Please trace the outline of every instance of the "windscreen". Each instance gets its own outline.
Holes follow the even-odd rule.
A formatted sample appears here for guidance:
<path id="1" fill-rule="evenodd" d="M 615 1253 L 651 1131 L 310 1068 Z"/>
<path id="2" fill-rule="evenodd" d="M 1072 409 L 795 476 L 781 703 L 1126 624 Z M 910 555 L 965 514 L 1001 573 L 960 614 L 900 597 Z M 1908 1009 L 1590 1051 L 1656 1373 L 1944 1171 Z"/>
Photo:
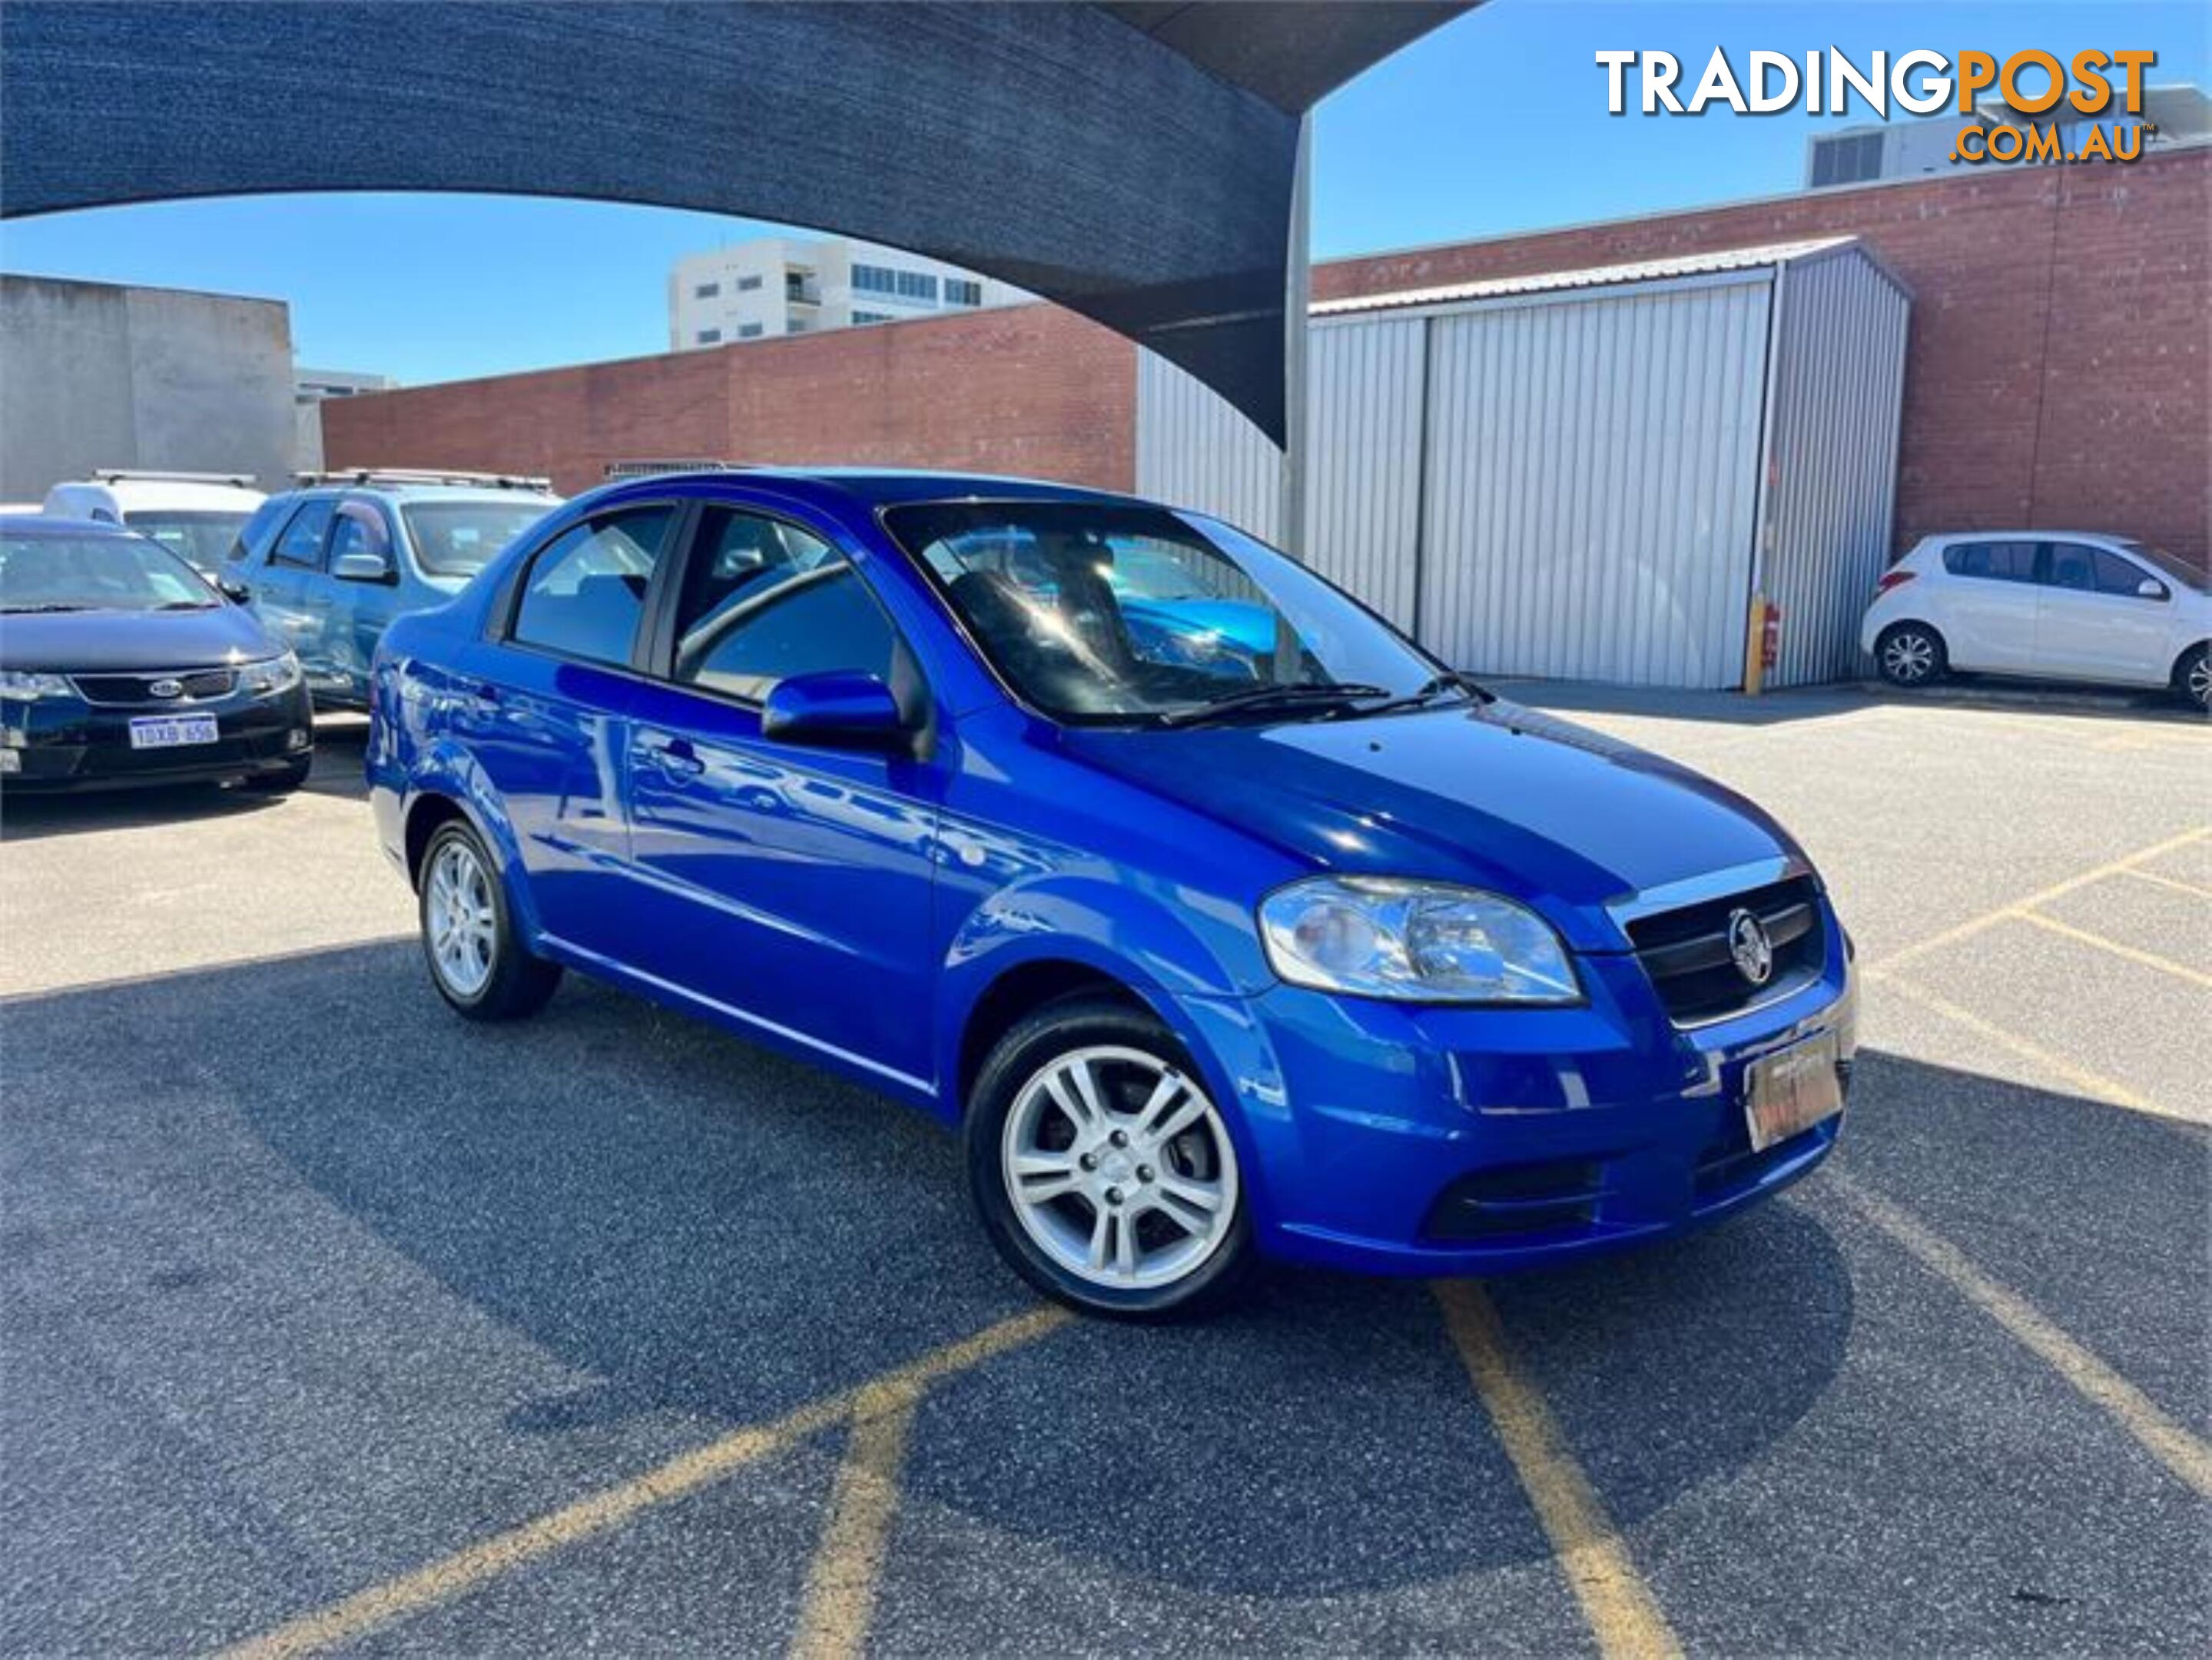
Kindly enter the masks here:
<path id="1" fill-rule="evenodd" d="M 540 497 L 510 501 L 413 502 L 400 510 L 417 559 L 425 575 L 471 578 L 520 534 L 538 520 L 557 503 Z"/>
<path id="2" fill-rule="evenodd" d="M 1244 708 L 1281 714 L 1300 702 L 1306 718 L 1333 718 L 1354 702 L 1415 696 L 1438 677 L 1438 666 L 1379 619 L 1284 556 L 1219 522 L 1136 504 L 1017 502 L 940 503 L 894 509 L 884 516 L 890 532 L 937 580 L 975 643 L 1016 694 L 1038 711 L 1070 721 L 1179 722 Z"/>
<path id="3" fill-rule="evenodd" d="M 106 610 L 139 611 L 206 609 L 221 602 L 198 570 L 155 543 L 133 536 L 59 536 L 42 535 L 0 535 L 0 612 L 15 614 Z"/>
<path id="4" fill-rule="evenodd" d="M 220 510 L 199 511 L 149 509 L 127 511 L 125 520 L 130 529 L 153 540 L 204 573 L 213 574 L 221 565 L 252 514 L 246 512 Z"/>

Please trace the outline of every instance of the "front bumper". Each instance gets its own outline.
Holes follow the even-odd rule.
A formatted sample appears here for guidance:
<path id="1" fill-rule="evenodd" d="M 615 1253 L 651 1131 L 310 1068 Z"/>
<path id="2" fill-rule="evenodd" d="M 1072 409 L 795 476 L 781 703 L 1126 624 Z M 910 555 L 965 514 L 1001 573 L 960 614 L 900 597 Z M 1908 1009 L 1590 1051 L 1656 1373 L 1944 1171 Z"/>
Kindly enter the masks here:
<path id="1" fill-rule="evenodd" d="M 1815 1167 L 1834 1146 L 1841 1115 L 1754 1154 L 1744 1121 L 1746 1073 L 1753 1061 L 1796 1043 L 1833 1031 L 1846 1085 L 1856 1039 L 1856 993 L 1842 933 L 1829 915 L 1822 974 L 1785 998 L 1707 1026 L 1679 1029 L 1665 1017 L 1632 957 L 1585 958 L 1586 1007 L 1521 1011 L 1407 1006 L 1279 987 L 1250 1000 L 1187 1000 L 1182 1009 L 1239 1106 L 1240 1151 L 1254 1171 L 1255 1219 L 1262 1249 L 1275 1257 L 1367 1273 L 1483 1275 L 1549 1264 L 1682 1233 L 1771 1195 Z"/>
<path id="2" fill-rule="evenodd" d="M 312 712 L 304 686 L 272 696 L 258 697 L 240 694 L 207 701 L 142 706 L 91 704 L 72 698 L 0 702 L 0 746 L 15 757 L 0 776 L 0 789 L 30 794 L 237 780 L 280 773 L 313 751 Z M 130 745 L 130 721 L 135 717 L 177 714 L 215 715 L 219 736 L 215 743 L 137 751 Z"/>

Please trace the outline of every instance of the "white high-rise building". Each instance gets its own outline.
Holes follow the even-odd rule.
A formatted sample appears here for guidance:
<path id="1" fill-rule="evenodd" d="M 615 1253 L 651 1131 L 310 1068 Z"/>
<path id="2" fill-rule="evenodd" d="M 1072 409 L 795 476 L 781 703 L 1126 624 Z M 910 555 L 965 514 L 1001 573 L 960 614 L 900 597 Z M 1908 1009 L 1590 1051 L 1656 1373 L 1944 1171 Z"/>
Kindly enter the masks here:
<path id="1" fill-rule="evenodd" d="M 1018 302 L 1030 297 L 1018 289 L 920 255 L 846 239 L 766 237 L 681 258 L 670 274 L 668 299 L 671 347 L 682 350 L 968 311 Z"/>

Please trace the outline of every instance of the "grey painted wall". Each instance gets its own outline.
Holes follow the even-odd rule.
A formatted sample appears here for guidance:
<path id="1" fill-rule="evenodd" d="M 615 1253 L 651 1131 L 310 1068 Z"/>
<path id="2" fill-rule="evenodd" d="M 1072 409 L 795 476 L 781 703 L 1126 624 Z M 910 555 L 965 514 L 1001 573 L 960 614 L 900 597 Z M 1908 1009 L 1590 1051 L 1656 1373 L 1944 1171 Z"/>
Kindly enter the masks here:
<path id="1" fill-rule="evenodd" d="M 295 467 L 297 446 L 289 307 L 282 301 L 9 275 L 0 277 L 0 501 L 37 502 L 52 483 L 106 466 L 252 473 L 266 489 L 281 487 Z"/>

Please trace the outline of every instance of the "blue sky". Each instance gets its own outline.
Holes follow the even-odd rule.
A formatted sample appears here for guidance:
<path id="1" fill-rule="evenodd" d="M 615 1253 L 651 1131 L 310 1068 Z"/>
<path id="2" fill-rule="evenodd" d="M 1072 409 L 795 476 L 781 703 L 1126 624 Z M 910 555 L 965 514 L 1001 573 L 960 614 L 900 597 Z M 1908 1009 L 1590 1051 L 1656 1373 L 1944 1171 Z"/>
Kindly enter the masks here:
<path id="1" fill-rule="evenodd" d="M 1727 46 L 1738 66 L 1754 46 L 1789 52 L 1839 46 L 1863 64 L 1872 50 L 1992 51 L 2150 48 L 2160 55 L 2150 80 L 2212 85 L 2212 8 L 2203 4 L 2009 1 L 2003 3 L 1631 3 L 1624 0 L 1493 0 L 1377 68 L 1322 106 L 1315 131 L 1314 246 L 1318 257 L 1510 232 L 1785 192 L 1799 184 L 1808 132 L 1868 118 L 1739 117 L 1723 107 L 1698 117 L 1607 116 L 1599 47 L 1672 50 L 1692 82 L 1715 45 Z M 747 222 L 653 209 L 508 198 L 362 195 L 224 200 L 102 210 L 9 224 L 0 231 L 0 266 L 7 270 L 270 295 L 289 300 L 301 362 L 390 374 L 410 384 L 663 350 L 666 270 L 678 254 L 738 239 L 757 228 Z"/>

